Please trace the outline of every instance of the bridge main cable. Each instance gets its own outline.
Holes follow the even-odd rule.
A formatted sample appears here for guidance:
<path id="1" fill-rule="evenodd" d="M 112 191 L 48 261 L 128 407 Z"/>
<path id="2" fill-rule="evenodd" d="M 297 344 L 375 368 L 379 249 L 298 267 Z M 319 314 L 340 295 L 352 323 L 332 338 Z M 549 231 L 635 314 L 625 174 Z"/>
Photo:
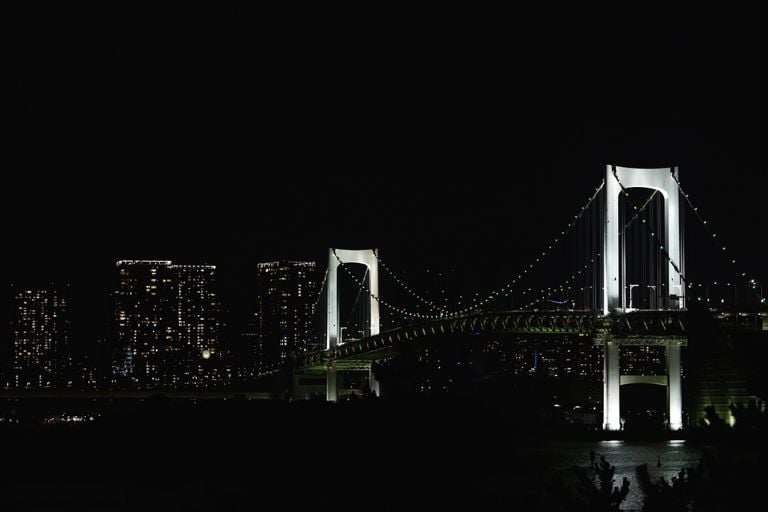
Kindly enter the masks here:
<path id="1" fill-rule="evenodd" d="M 695 207 L 687 194 L 682 187 L 677 177 L 673 175 L 673 179 L 677 184 L 679 191 L 694 214 L 702 224 L 707 232 L 715 242 L 718 239 L 717 235 L 710 227 L 707 222 L 699 212 L 697 207 Z M 764 296 L 756 288 L 756 283 L 755 279 L 749 277 L 746 272 L 742 272 L 740 276 L 736 276 L 743 278 L 746 283 L 760 300 L 761 304 L 765 304 L 766 300 Z M 735 265 L 737 260 L 728 255 L 727 245 L 720 246 L 718 243 L 718 246 L 722 247 L 722 253 L 725 253 L 727 259 L 731 265 Z"/>
<path id="2" fill-rule="evenodd" d="M 599 185 L 574 217 L 553 241 L 541 253 L 538 257 L 518 274 L 515 278 L 497 291 L 492 291 L 488 297 L 465 308 L 451 312 L 444 310 L 438 315 L 429 314 L 427 315 L 416 312 L 412 312 L 388 303 L 374 294 L 368 293 L 372 298 L 387 308 L 396 312 L 405 317 L 413 317 L 427 319 L 434 319 L 456 317 L 471 313 L 491 301 L 502 295 L 508 297 L 516 284 L 528 275 L 529 270 L 533 270 L 569 233 L 596 199 L 605 186 L 605 179 Z M 345 262 L 341 260 L 334 249 L 333 254 L 344 270 L 359 286 L 361 282 L 344 267 Z"/>
<path id="3" fill-rule="evenodd" d="M 654 232 L 649 230 L 652 239 L 656 244 L 657 247 L 674 269 L 680 277 L 683 283 L 687 284 L 687 280 L 685 276 L 682 272 L 679 266 L 679 262 L 675 262 L 671 257 L 661 241 L 658 238 Z M 633 208 L 637 212 L 638 208 L 634 203 L 625 186 L 620 180 L 615 166 L 613 166 L 613 173 L 615 178 L 627 200 Z M 642 224 L 646 224 L 644 219 Z"/>
<path id="4" fill-rule="evenodd" d="M 425 304 L 428 308 L 440 312 L 444 316 L 450 316 L 450 311 L 436 304 L 431 300 L 423 298 L 417 293 L 400 278 L 395 274 L 393 270 L 389 268 L 375 251 L 374 255 L 384 270 L 391 275 L 395 282 L 399 285 L 411 295 L 419 302 Z"/>
<path id="5" fill-rule="evenodd" d="M 329 275 L 329 269 L 326 269 L 321 285 L 319 289 L 317 297 L 312 306 L 311 311 L 311 317 L 314 317 L 315 313 L 322 297 L 323 292 L 327 283 L 328 273 Z"/>
<path id="6" fill-rule="evenodd" d="M 579 269 L 575 275 L 572 275 L 558 286 L 542 288 L 538 291 L 538 297 L 527 304 L 523 309 L 529 309 L 538 303 L 547 300 L 547 293 L 555 290 L 559 290 L 564 294 L 566 289 L 571 290 L 571 280 L 575 282 L 577 275 L 580 276 L 586 271 L 590 270 L 594 273 L 596 270 L 596 264 L 602 253 L 598 252 L 594 257 L 590 258 L 590 262 L 584 265 Z M 658 193 L 656 189 L 648 198 L 639 209 L 635 208 L 635 212 L 631 219 L 624 224 L 622 231 L 626 231 L 640 216 Z M 522 291 L 523 295 L 534 292 L 529 288 Z M 590 269 L 590 263 L 592 268 Z"/>
<path id="7" fill-rule="evenodd" d="M 489 296 L 480 302 L 475 304 L 461 311 L 460 314 L 467 314 L 483 306 L 498 297 L 503 293 L 506 298 L 514 290 L 513 285 L 517 285 L 521 281 L 528 275 L 528 271 L 533 269 L 540 263 L 542 263 L 544 258 L 550 254 L 557 245 L 561 243 L 593 203 L 605 186 L 605 180 L 601 180 L 601 182 L 594 192 L 588 199 L 586 203 L 568 224 L 565 229 L 560 232 L 560 235 L 555 237 L 552 243 L 547 245 L 545 249 L 541 251 L 540 257 L 536 257 L 534 262 L 530 263 L 527 267 L 507 284 L 503 286 L 497 291 L 491 292 Z"/>
<path id="8" fill-rule="evenodd" d="M 432 319 L 443 318 L 443 316 L 435 315 L 426 315 L 416 312 L 411 312 L 388 303 L 375 294 L 371 293 L 368 289 L 368 295 L 380 304 L 385 307 L 400 314 L 405 318 L 410 317 L 414 317 L 426 319 Z M 355 281 L 358 286 L 363 287 L 363 282 L 361 281 L 355 276 L 345 267 L 346 263 L 340 259 L 335 249 L 331 249 L 333 254 L 346 274 Z"/>

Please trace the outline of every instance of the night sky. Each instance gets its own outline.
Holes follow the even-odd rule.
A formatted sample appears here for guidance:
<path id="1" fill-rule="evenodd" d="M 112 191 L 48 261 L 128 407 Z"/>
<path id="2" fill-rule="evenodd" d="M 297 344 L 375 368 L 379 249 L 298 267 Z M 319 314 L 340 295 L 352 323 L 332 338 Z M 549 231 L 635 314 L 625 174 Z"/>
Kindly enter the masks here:
<path id="1" fill-rule="evenodd" d="M 649 7 L 620 13 L 578 6 L 495 10 L 487 7 L 415 7 L 385 4 L 332 6 L 256 5 L 220 2 L 206 8 L 186 2 L 171 6 L 132 2 L 75 6 L 39 4 L 0 14 L 3 60 L 2 142 L 8 281 L 22 285 L 52 280 L 71 283 L 84 312 L 105 303 L 117 258 L 158 258 L 219 264 L 222 285 L 238 298 L 256 262 L 274 259 L 314 259 L 324 265 L 327 247 L 377 247 L 396 269 L 461 268 L 468 283 L 500 283 L 569 220 L 603 178 L 605 164 L 656 167 L 677 165 L 690 195 L 756 276 L 768 283 L 765 255 L 756 242 L 767 232 L 765 147 L 768 113 L 765 35 L 756 12 L 711 4 L 691 10 Z"/>

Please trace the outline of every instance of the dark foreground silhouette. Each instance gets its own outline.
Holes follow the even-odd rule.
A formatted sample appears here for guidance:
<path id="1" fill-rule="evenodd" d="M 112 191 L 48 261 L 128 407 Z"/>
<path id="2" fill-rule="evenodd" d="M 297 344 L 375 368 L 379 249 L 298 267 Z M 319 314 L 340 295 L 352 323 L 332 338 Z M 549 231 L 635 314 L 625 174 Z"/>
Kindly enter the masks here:
<path id="1" fill-rule="evenodd" d="M 347 403 L 256 401 L 173 401 L 157 396 L 121 413 L 118 406 L 86 425 L 2 426 L 4 445 L 1 503 L 23 510 L 146 510 L 151 504 L 153 510 L 255 510 L 271 502 L 286 507 L 336 505 L 340 503 L 365 503 L 366 509 L 394 509 L 469 499 L 472 481 L 509 463 L 502 454 L 506 436 L 492 411 L 474 402 L 457 399 L 403 400 L 363 400 Z"/>
<path id="2" fill-rule="evenodd" d="M 454 396 L 359 400 L 346 403 L 258 401 L 175 401 L 159 396 L 125 407 L 119 404 L 109 407 L 96 421 L 82 425 L 0 426 L 4 442 L 0 491 L 0 510 L 163 510 L 256 510 L 270 505 L 290 508 L 358 505 L 368 510 L 459 509 L 560 510 L 620 510 L 628 483 L 613 481 L 613 461 L 585 456 L 585 464 L 566 481 L 542 479 L 539 487 L 490 493 L 487 483 L 499 475 L 523 475 L 531 469 L 523 448 L 537 440 L 536 432 L 500 419 L 492 409 L 479 402 Z M 757 430 L 750 437 L 743 433 L 704 439 L 717 444 L 697 468 L 684 468 L 672 482 L 654 481 L 639 469 L 637 482 L 646 497 L 646 510 L 742 510 L 764 487 L 766 453 L 763 433 Z M 559 431 L 557 439 L 568 441 L 573 432 Z"/>

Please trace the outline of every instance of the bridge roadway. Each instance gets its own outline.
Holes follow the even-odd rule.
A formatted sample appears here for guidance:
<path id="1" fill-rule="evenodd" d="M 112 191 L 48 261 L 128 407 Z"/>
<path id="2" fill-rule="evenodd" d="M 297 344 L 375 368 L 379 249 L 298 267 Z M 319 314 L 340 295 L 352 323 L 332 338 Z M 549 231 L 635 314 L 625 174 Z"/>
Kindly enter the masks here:
<path id="1" fill-rule="evenodd" d="M 333 361 L 338 369 L 362 370 L 373 361 L 387 357 L 398 344 L 412 342 L 421 338 L 445 334 L 474 333 L 522 334 L 533 335 L 572 335 L 592 338 L 595 344 L 602 344 L 608 339 L 618 344 L 637 345 L 667 345 L 671 343 L 682 345 L 687 344 L 687 310 L 637 310 L 627 313 L 603 316 L 594 311 L 506 311 L 477 313 L 405 326 L 383 332 L 377 335 L 345 343 L 334 348 L 305 355 L 297 361 L 296 370 L 300 372 L 317 372 L 326 370 L 329 361 Z"/>
<path id="2" fill-rule="evenodd" d="M 217 391 L 170 391 L 148 390 L 141 391 L 99 390 L 21 390 L 8 389 L 0 391 L 0 400 L 31 399 L 51 399 L 55 400 L 64 399 L 102 400 L 111 399 L 145 399 L 157 396 L 161 396 L 171 399 L 219 400 L 245 398 L 250 400 L 257 399 L 270 399 L 275 398 L 275 394 L 267 392 Z"/>

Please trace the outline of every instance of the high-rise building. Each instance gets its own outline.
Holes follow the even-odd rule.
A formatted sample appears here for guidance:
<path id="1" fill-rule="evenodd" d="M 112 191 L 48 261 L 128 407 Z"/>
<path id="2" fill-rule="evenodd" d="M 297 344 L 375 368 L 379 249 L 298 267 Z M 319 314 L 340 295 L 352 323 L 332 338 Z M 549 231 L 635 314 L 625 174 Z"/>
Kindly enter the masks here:
<path id="1" fill-rule="evenodd" d="M 113 364 L 113 373 L 116 383 L 144 388 L 172 389 L 205 387 L 218 379 L 218 368 L 217 364 L 218 304 L 215 291 L 215 265 L 173 265 L 171 261 L 159 260 L 123 260 L 117 262 L 118 282 L 115 298 L 115 356 Z"/>
<path id="2" fill-rule="evenodd" d="M 221 356 L 218 343 L 219 322 L 217 297 L 215 291 L 215 266 L 207 265 L 173 265 L 173 279 L 174 284 L 176 316 L 175 322 L 176 344 L 178 359 L 177 371 L 173 373 L 174 386 L 181 385 L 196 387 L 206 387 L 219 381 L 221 366 L 216 364 Z"/>
<path id="3" fill-rule="evenodd" d="M 292 353 L 297 356 L 317 348 L 318 337 L 313 326 L 313 310 L 317 296 L 317 267 L 314 262 L 281 261 L 257 264 L 257 300 L 255 313 L 251 319 L 245 337 L 254 355 L 257 373 L 262 374 L 277 370 L 283 365 Z"/>
<path id="4" fill-rule="evenodd" d="M 116 351 L 113 369 L 114 375 L 122 385 L 137 385 L 141 387 L 161 387 L 164 382 L 163 372 L 167 353 L 173 349 L 173 323 L 175 319 L 172 308 L 173 297 L 171 261 L 141 260 L 123 260 L 117 262 L 118 282 L 115 294 L 115 345 Z"/>
<path id="5" fill-rule="evenodd" d="M 60 289 L 41 289 L 13 290 L 13 309 L 11 318 L 13 342 L 13 376 L 16 387 L 27 388 L 36 388 L 53 387 L 59 385 L 68 359 L 69 325 L 68 308 L 66 296 Z"/>

